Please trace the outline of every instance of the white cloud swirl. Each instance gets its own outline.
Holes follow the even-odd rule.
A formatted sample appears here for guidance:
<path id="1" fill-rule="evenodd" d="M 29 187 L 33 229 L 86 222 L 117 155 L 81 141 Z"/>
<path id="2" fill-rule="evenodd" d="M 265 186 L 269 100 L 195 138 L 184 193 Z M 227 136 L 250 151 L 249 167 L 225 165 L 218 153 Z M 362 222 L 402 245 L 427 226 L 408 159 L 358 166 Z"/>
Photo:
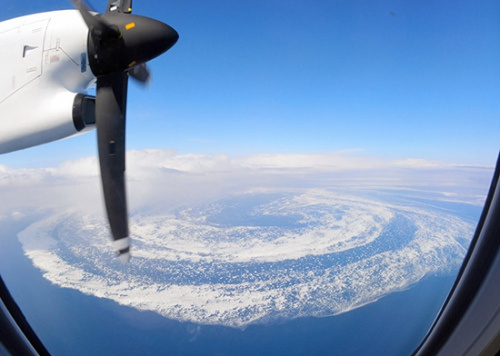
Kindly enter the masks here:
<path id="1" fill-rule="evenodd" d="M 423 210 L 412 203 L 404 206 L 384 201 L 339 194 L 326 189 L 310 189 L 299 191 L 252 191 L 169 212 L 159 210 L 139 212 L 132 217 L 131 226 L 134 241 L 133 258 L 130 264 L 122 265 L 112 257 L 108 246 L 104 219 L 67 212 L 53 215 L 35 223 L 19 234 L 25 253 L 50 281 L 60 286 L 77 289 L 86 294 L 112 299 L 121 304 L 144 310 L 151 310 L 172 319 L 199 323 L 244 327 L 252 323 L 273 321 L 304 316 L 325 316 L 344 312 L 373 301 L 392 292 L 404 289 L 429 274 L 448 273 L 459 266 L 474 227 L 457 217 L 435 210 Z"/>

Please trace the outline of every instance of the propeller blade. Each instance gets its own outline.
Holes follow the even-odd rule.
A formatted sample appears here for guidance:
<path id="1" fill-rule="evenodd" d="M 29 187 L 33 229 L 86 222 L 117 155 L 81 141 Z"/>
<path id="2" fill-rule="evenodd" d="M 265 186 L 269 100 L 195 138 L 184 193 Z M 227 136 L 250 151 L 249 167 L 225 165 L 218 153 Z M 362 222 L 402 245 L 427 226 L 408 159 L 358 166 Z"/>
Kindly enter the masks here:
<path id="1" fill-rule="evenodd" d="M 124 172 L 125 174 L 125 131 L 126 109 L 128 78 L 127 73 L 120 72 L 98 77 L 97 82 L 95 110 L 96 110 L 96 122 L 100 168 L 105 204 L 114 244 L 121 260 L 126 263 L 130 258 L 130 245 Z"/>
<path id="2" fill-rule="evenodd" d="M 91 32 L 92 36 L 98 35 L 107 37 L 116 38 L 120 36 L 119 30 L 109 25 L 102 17 L 93 15 L 83 1 L 79 0 L 72 0 L 73 4 L 79 11 L 84 21 Z"/>
<path id="3" fill-rule="evenodd" d="M 132 12 L 132 0 L 109 0 L 107 5 L 106 12 L 110 12 L 114 11 L 122 13 L 126 13 L 128 14 Z"/>
<path id="4" fill-rule="evenodd" d="M 145 63 L 171 48 L 178 40 L 179 34 L 168 25 L 154 19 L 130 14 L 133 0 L 109 0 L 104 14 L 94 14 L 82 0 L 71 0 L 80 13 L 89 30 L 87 52 L 90 67 L 97 81 L 95 109 L 99 159 L 105 204 L 114 244 L 119 253 L 120 259 L 125 262 L 130 259 L 130 245 L 125 184 L 125 125 L 128 78 L 130 76 L 142 83 L 147 83 L 151 76 Z"/>
<path id="5" fill-rule="evenodd" d="M 151 78 L 151 74 L 146 64 L 142 64 L 134 67 L 128 72 L 131 77 L 137 81 L 143 84 L 147 84 L 150 82 Z"/>
<path id="6" fill-rule="evenodd" d="M 89 10 L 84 3 L 80 0 L 72 0 L 72 2 L 75 8 L 79 11 L 87 26 L 89 28 L 93 27 L 97 25 L 99 21 L 95 18 L 95 16 L 91 14 Z"/>

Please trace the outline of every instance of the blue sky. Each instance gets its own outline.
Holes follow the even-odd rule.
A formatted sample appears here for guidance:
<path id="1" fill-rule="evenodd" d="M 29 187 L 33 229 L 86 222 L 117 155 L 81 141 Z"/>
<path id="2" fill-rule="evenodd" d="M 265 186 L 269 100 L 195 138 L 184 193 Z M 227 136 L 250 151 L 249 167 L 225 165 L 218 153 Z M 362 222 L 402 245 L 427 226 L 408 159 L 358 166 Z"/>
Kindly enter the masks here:
<path id="1" fill-rule="evenodd" d="M 167 53 L 150 63 L 153 74 L 152 85 L 146 90 L 131 83 L 129 92 L 127 145 L 128 149 L 173 148 L 183 153 L 242 155 L 269 153 L 327 153 L 354 149 L 361 155 L 392 159 L 416 158 L 466 164 L 493 165 L 499 151 L 500 115 L 500 3 L 494 0 L 475 3 L 464 1 L 419 1 L 408 4 L 395 1 L 258 1 L 248 2 L 220 1 L 143 1 L 135 0 L 134 13 L 153 17 L 168 23 L 180 33 L 179 42 Z M 95 132 L 81 136 L 2 156 L 0 163 L 12 167 L 37 167 L 57 164 L 62 161 L 96 154 Z M 36 12 L 71 8 L 69 1 L 35 2 L 24 0 L 4 0 L 0 20 Z M 94 1 L 90 3 L 96 10 L 103 10 L 106 1 Z"/>

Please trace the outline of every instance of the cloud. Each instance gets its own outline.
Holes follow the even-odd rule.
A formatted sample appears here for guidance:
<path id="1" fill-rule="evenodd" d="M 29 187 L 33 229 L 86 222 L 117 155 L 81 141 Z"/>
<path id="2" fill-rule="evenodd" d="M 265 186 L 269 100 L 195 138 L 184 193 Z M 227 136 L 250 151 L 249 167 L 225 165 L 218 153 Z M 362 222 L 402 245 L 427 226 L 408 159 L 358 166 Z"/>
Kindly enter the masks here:
<path id="1" fill-rule="evenodd" d="M 428 275 L 451 273 L 458 268 L 474 230 L 472 225 L 455 216 L 431 209 L 390 204 L 382 201 L 342 195 L 324 189 L 310 189 L 301 193 L 289 192 L 282 194 L 243 194 L 170 213 L 153 214 L 149 212 L 133 216 L 131 225 L 134 241 L 133 251 L 135 257 L 126 267 L 113 259 L 104 243 L 105 219 L 65 212 L 51 215 L 32 224 L 18 235 L 25 253 L 52 283 L 143 310 L 151 310 L 171 319 L 206 324 L 224 325 L 243 328 L 252 323 L 264 323 L 306 316 L 322 317 L 344 312 L 374 301 L 387 294 L 404 289 Z"/>
<path id="2" fill-rule="evenodd" d="M 432 161 L 424 159 L 412 158 L 401 160 L 395 160 L 390 163 L 395 167 L 412 168 L 447 168 L 455 166 L 438 161 Z"/>
<path id="3" fill-rule="evenodd" d="M 465 251 L 466 240 L 473 234 L 473 223 L 431 206 L 440 200 L 480 205 L 484 200 L 492 172 L 492 168 L 468 167 L 416 159 L 393 161 L 367 156 L 357 150 L 322 154 L 264 154 L 234 157 L 227 155 L 180 154 L 177 150 L 132 150 L 127 153 L 127 183 L 130 223 L 135 259 L 125 267 L 113 258 L 102 198 L 97 157 L 87 157 L 65 162 L 55 167 L 32 169 L 14 169 L 0 165 L 0 195 L 5 203 L 0 206 L 0 219 L 33 219 L 31 225 L 18 235 L 26 254 L 48 279 L 60 285 L 141 309 L 154 310 L 172 319 L 242 327 L 254 322 L 310 315 L 325 316 L 349 310 L 406 287 L 430 273 L 443 273 L 458 266 Z M 389 229 L 405 230 L 398 240 L 383 232 Z M 391 245 L 392 252 L 380 248 Z"/>
<path id="4" fill-rule="evenodd" d="M 46 180 L 51 174 L 49 169 L 13 169 L 8 167 L 4 165 L 0 165 L 0 186 L 14 186 L 21 185 L 27 182 L 40 182 Z"/>
<path id="5" fill-rule="evenodd" d="M 144 150 L 131 150 L 127 152 L 127 174 L 131 177 L 140 176 L 140 170 L 169 170 L 186 173 L 205 174 L 244 171 L 266 171 L 266 173 L 290 170 L 316 172 L 370 171 L 399 168 L 422 169 L 432 168 L 441 169 L 453 169 L 464 168 L 465 166 L 415 158 L 410 158 L 402 160 L 385 160 L 380 158 L 358 154 L 359 150 L 352 150 L 321 154 L 261 154 L 233 157 L 223 154 L 215 155 L 193 154 L 179 154 L 178 150 L 172 149 L 148 149 Z M 55 179 L 61 177 L 78 179 L 99 176 L 99 170 L 97 157 L 85 157 L 74 160 L 66 161 L 55 167 L 32 169 L 13 169 L 0 164 L 0 185 L 31 180 L 37 181 Z M 491 169 L 491 167 L 472 167 L 468 168 L 484 168 Z"/>
<path id="6" fill-rule="evenodd" d="M 242 157 L 235 160 L 240 164 L 245 167 L 256 169 L 301 169 L 329 171 L 339 171 L 382 168 L 387 167 L 387 163 L 379 159 L 375 159 L 371 157 L 365 157 L 341 154 L 342 153 L 335 153 L 331 154 L 261 154 L 252 156 Z"/>
<path id="7" fill-rule="evenodd" d="M 78 179 L 93 178 L 99 176 L 98 157 L 85 157 L 76 160 L 70 161 L 66 161 L 61 163 L 57 168 L 50 170 L 54 177 L 62 177 L 67 178 Z"/>
<path id="8" fill-rule="evenodd" d="M 132 212 L 145 206 L 157 204 L 169 205 L 173 208 L 234 192 L 259 189 L 301 188 L 309 186 L 356 190 L 380 189 L 405 190 L 426 191 L 444 199 L 482 204 L 492 175 L 492 169 L 483 167 L 469 167 L 419 159 L 411 159 L 390 161 L 368 156 L 356 150 L 319 154 L 262 154 L 234 157 L 226 155 L 181 154 L 176 150 L 145 149 L 127 151 L 126 174 L 130 208 Z M 14 169 L 0 164 L 0 191 L 4 200 L 10 202 L 1 206 L 2 210 L 27 206 L 38 208 L 60 206 L 73 207 L 101 211 L 103 203 L 101 193 L 98 162 L 97 157 L 86 157 L 64 162 L 55 167 L 31 169 L 24 168 Z"/>

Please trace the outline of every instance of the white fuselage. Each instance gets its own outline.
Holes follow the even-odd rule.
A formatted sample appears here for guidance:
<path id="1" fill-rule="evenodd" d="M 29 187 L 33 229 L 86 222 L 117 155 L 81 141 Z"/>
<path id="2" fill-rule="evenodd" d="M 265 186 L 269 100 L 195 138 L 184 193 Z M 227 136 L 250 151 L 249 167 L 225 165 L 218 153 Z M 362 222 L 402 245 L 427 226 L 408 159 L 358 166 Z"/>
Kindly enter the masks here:
<path id="1" fill-rule="evenodd" d="M 77 10 L 66 10 L 35 14 L 0 22 L 0 154 L 26 148 L 64 138 L 78 133 L 73 120 L 73 105 L 76 94 L 83 93 L 96 81 L 88 63 L 87 44 L 88 29 Z"/>

